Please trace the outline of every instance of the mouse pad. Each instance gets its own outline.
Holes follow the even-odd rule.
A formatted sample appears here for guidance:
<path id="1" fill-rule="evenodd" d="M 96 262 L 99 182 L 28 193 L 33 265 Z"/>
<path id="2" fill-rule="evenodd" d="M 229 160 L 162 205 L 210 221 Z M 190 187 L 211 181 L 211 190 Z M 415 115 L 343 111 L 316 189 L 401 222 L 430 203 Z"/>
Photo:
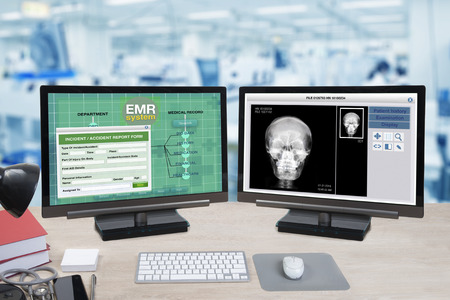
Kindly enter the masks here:
<path id="1" fill-rule="evenodd" d="M 287 253 L 283 254 L 278 253 L 274 254 L 257 254 L 253 255 L 253 259 L 261 287 L 267 291 L 314 291 L 337 290 L 348 290 L 350 286 L 331 255 L 324 253 Z M 285 277 L 282 264 L 283 258 L 290 255 L 302 258 L 304 262 L 304 272 L 302 277 L 297 280 L 292 280 Z"/>

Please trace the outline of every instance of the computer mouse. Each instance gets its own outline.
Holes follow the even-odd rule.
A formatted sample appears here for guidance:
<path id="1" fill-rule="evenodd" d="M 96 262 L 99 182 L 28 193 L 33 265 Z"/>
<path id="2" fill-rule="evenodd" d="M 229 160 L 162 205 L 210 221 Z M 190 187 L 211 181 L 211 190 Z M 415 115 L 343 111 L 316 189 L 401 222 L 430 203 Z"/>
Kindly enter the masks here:
<path id="1" fill-rule="evenodd" d="M 304 272 L 304 264 L 303 259 L 298 257 L 292 256 L 287 256 L 283 258 L 283 270 L 287 278 L 294 280 L 299 279 L 301 278 Z"/>

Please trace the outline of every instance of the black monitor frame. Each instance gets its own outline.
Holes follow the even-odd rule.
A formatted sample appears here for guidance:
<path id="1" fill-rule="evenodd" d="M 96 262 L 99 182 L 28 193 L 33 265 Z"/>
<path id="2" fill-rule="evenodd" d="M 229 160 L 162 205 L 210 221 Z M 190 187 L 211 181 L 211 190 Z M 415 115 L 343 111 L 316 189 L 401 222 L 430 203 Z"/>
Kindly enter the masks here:
<path id="1" fill-rule="evenodd" d="M 138 213 L 145 212 L 163 212 L 163 217 L 156 218 L 166 218 L 168 210 L 193 207 L 206 206 L 213 202 L 228 202 L 227 142 L 226 99 L 226 87 L 163 87 L 133 86 L 41 86 L 40 92 L 41 110 L 41 144 L 42 166 L 42 214 L 43 218 L 65 216 L 69 218 L 90 217 L 98 217 L 127 213 L 132 217 L 131 223 L 138 223 L 145 222 L 146 216 Z M 50 190 L 49 185 L 50 181 L 49 158 L 49 123 L 48 96 L 52 93 L 216 93 L 220 94 L 221 112 L 221 124 L 222 178 L 222 191 L 218 192 L 145 198 L 139 199 L 118 200 L 66 205 L 50 205 Z M 165 223 L 161 233 L 153 228 L 148 230 L 147 235 L 172 232 L 177 232 Z M 111 237 L 103 237 L 103 240 L 130 237 L 130 233 L 122 235 L 113 233 Z M 182 221 L 182 231 L 186 231 L 189 225 L 186 221 Z M 171 212 L 169 218 L 177 218 L 175 213 Z M 133 236 L 143 235 L 137 233 Z M 108 219 L 105 223 L 111 223 Z M 101 230 L 97 228 L 102 235 Z"/>
<path id="2" fill-rule="evenodd" d="M 238 170 L 238 191 L 237 195 L 238 201 L 255 203 L 259 206 L 264 206 L 280 208 L 297 209 L 317 212 L 353 214 L 371 217 L 372 216 L 396 218 L 399 216 L 416 217 L 421 218 L 424 214 L 424 150 L 425 118 L 425 86 L 344 86 L 338 87 L 326 86 L 324 87 L 241 87 L 239 93 L 239 147 Z M 297 196 L 285 195 L 277 195 L 270 193 L 256 193 L 243 190 L 244 182 L 244 156 L 245 96 L 249 93 L 306 93 L 310 94 L 319 93 L 410 93 L 412 92 L 418 94 L 417 146 L 417 160 L 416 201 L 415 205 L 406 205 L 356 201 Z M 321 228 L 315 228 L 312 233 L 302 232 L 300 233 L 334 236 L 334 234 L 328 235 L 324 232 L 320 233 Z M 323 215 L 316 215 L 316 223 L 321 222 Z M 370 217 L 366 227 L 367 230 L 370 225 Z M 362 240 L 363 236 L 354 239 Z"/>

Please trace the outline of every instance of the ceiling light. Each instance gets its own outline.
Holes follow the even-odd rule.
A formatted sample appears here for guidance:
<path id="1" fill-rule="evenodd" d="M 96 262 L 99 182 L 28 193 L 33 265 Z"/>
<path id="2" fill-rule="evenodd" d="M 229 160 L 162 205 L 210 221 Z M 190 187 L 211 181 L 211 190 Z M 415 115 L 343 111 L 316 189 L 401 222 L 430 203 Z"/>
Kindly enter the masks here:
<path id="1" fill-rule="evenodd" d="M 295 30 L 291 27 L 276 27 L 269 30 L 269 33 L 273 34 L 282 35 L 291 35 L 295 34 Z"/>
<path id="2" fill-rule="evenodd" d="M 152 17 L 147 17 L 134 20 L 133 23 L 134 23 L 138 25 L 144 25 L 155 24 L 164 23 L 165 20 L 164 17 L 158 16 L 150 16 Z"/>
<path id="3" fill-rule="evenodd" d="M 115 20 L 109 20 L 107 23 L 109 27 L 115 27 L 119 25 L 120 23 L 119 21 Z"/>
<path id="4" fill-rule="evenodd" d="M 173 29 L 169 26 L 162 26 L 160 27 L 156 27 L 145 29 L 146 30 L 142 31 L 142 34 L 166 34 L 171 32 L 172 30 Z"/>
<path id="5" fill-rule="evenodd" d="M 391 24 L 371 24 L 365 27 L 365 28 L 370 31 L 378 31 L 378 32 L 382 31 L 386 32 L 393 33 L 403 32 L 405 28 L 402 24 L 399 24 L 394 26 Z"/>
<path id="6" fill-rule="evenodd" d="M 218 11 L 214 11 L 200 12 L 192 13 L 188 15 L 188 19 L 193 20 L 201 20 L 216 19 L 232 17 L 230 11 L 226 10 L 220 10 Z"/>
<path id="7" fill-rule="evenodd" d="M 50 8 L 48 4 L 44 3 L 37 2 L 31 1 L 24 1 L 21 6 L 21 10 L 24 16 L 31 18 L 47 18 L 50 14 Z"/>
<path id="8" fill-rule="evenodd" d="M 71 12 L 81 11 L 84 9 L 84 5 L 80 3 L 76 4 L 73 4 L 58 6 L 52 8 L 51 10 L 52 14 L 68 13 Z"/>
<path id="9" fill-rule="evenodd" d="M 20 12 L 8 12 L 10 13 L 5 13 L 0 15 L 0 20 L 9 21 L 19 20 L 23 18 L 22 13 Z"/>
<path id="10" fill-rule="evenodd" d="M 242 21 L 238 23 L 238 26 L 242 28 L 253 29 L 263 29 L 268 28 L 271 26 L 270 22 L 260 21 L 254 21 L 248 20 L 250 21 Z"/>
<path id="11" fill-rule="evenodd" d="M 300 19 L 293 21 L 294 25 L 301 26 L 315 26 L 326 25 L 330 24 L 330 19 L 328 18 L 309 18 L 305 19 Z"/>
<path id="12" fill-rule="evenodd" d="M 399 6 L 403 5 L 403 0 L 371 0 L 369 1 L 358 1 L 346 2 L 341 4 L 342 9 L 353 9 L 369 8 L 390 7 Z"/>
<path id="13" fill-rule="evenodd" d="M 7 38 L 17 36 L 14 33 L 7 30 L 0 30 L 0 38 Z"/>
<path id="14" fill-rule="evenodd" d="M 361 16 L 358 20 L 359 22 L 364 23 L 383 23 L 396 22 L 400 22 L 404 21 L 404 16 L 400 14 L 395 14 L 397 15 L 371 15 Z"/>
<path id="15" fill-rule="evenodd" d="M 105 0 L 105 3 L 106 5 L 115 6 L 127 5 L 144 3 L 149 2 L 153 2 L 157 0 Z"/>
<path id="16" fill-rule="evenodd" d="M 265 7 L 261 7 L 256 10 L 257 14 L 261 15 L 282 14 L 295 13 L 299 13 L 306 12 L 307 10 L 307 6 L 305 5 L 289 5 L 285 6 L 277 6 Z"/>
<path id="17" fill-rule="evenodd" d="M 190 24 L 189 24 L 187 27 L 187 31 L 190 32 L 199 32 L 201 31 L 206 32 L 210 32 L 212 29 L 213 28 L 209 25 Z"/>
<path id="18" fill-rule="evenodd" d="M 336 25 L 331 27 L 329 26 L 322 26 L 314 28 L 315 31 L 319 33 L 340 33 L 349 32 L 349 30 L 348 26 L 344 25 Z"/>
<path id="19" fill-rule="evenodd" d="M 13 30 L 14 31 L 8 30 L 0 30 L 0 38 L 6 38 L 11 37 L 16 38 L 19 36 L 27 36 L 31 35 L 31 29 L 27 28 L 23 28 L 25 29 Z"/>
<path id="20" fill-rule="evenodd" d="M 111 31 L 111 35 L 114 37 L 118 37 L 135 36 L 136 34 L 136 30 L 134 29 L 125 29 L 121 30 L 117 30 Z"/>

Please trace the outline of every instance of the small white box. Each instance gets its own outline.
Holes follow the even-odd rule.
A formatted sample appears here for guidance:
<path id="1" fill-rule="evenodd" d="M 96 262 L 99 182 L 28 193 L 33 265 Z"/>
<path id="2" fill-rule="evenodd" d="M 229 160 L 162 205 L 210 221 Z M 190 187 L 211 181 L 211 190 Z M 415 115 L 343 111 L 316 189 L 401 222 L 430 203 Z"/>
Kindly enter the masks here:
<path id="1" fill-rule="evenodd" d="M 99 249 L 66 249 L 61 264 L 61 268 L 63 272 L 68 272 L 89 271 L 96 271 L 98 259 Z"/>

